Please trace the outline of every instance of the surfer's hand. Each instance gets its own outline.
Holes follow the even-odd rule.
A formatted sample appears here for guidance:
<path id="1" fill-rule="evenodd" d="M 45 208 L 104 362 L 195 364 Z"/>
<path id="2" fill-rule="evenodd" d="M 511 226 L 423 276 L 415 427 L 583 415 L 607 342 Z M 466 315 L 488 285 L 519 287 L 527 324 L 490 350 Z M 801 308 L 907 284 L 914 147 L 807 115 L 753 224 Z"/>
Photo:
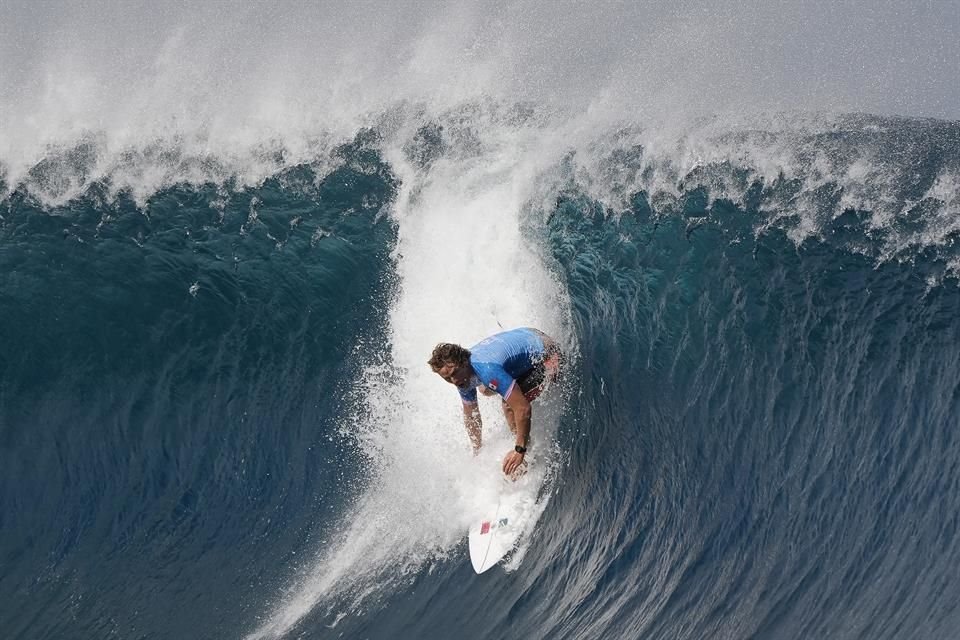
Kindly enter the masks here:
<path id="1" fill-rule="evenodd" d="M 503 463 L 503 470 L 504 474 L 510 476 L 517 470 L 524 460 L 524 455 L 512 450 L 505 457 Z"/>

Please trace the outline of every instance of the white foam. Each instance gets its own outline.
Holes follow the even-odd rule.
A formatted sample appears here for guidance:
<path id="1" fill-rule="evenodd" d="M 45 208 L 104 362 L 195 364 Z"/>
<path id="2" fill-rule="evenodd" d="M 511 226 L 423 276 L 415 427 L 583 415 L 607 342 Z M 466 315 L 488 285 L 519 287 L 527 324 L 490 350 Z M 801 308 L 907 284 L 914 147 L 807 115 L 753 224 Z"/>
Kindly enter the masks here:
<path id="1" fill-rule="evenodd" d="M 433 373 L 426 363 L 435 343 L 447 341 L 469 345 L 506 327 L 535 326 L 568 343 L 568 303 L 560 287 L 520 228 L 538 173 L 555 161 L 539 134 L 503 125 L 478 131 L 481 153 L 440 157 L 426 174 L 408 163 L 399 143 L 386 151 L 404 184 L 393 211 L 399 235 L 395 252 L 398 286 L 389 314 L 389 364 L 370 365 L 357 393 L 362 406 L 346 429 L 369 455 L 370 486 L 350 510 L 341 540 L 320 550 L 317 563 L 307 568 L 252 638 L 279 637 L 322 601 L 354 611 L 378 591 L 387 591 L 435 560 L 458 552 L 480 505 L 488 504 L 501 482 L 500 459 L 513 445 L 496 399 L 481 398 L 484 444 L 481 455 L 473 458 L 462 422 L 461 405 L 456 390 Z M 526 483 L 542 483 L 556 451 L 551 444 L 559 412 L 543 411 L 539 400 L 534 409 L 533 436 L 537 448 Z"/>
<path id="2" fill-rule="evenodd" d="M 604 0 L 586 5 L 574 2 L 454 2 L 450 3 L 288 2 L 280 9 L 270 3 L 208 3 L 201 5 L 164 0 L 143 4 L 94 1 L 79 4 L 7 2 L 0 37 L 0 158 L 7 185 L 16 185 L 54 148 L 72 148 L 91 135 L 102 140 L 98 170 L 108 171 L 126 151 L 146 149 L 156 142 L 182 147 L 187 158 L 218 158 L 239 175 L 263 175 L 256 149 L 263 143 L 303 159 L 299 145 L 321 130 L 340 140 L 369 116 L 398 101 L 423 101 L 438 111 L 471 99 L 528 100 L 574 112 L 639 121 L 684 121 L 696 115 L 791 108 L 957 117 L 955 65 L 930 65 L 928 61 L 955 59 L 960 49 L 949 22 L 933 11 L 916 13 L 906 23 L 896 10 L 869 8 L 874 20 L 864 21 L 861 2 L 825 13 L 791 5 L 791 19 L 783 19 L 785 7 L 772 5 L 741 11 L 710 0 L 631 2 Z M 845 48 L 852 41 L 871 50 L 853 58 Z M 844 59 L 867 67 L 845 68 Z M 890 37 L 876 38 L 876 30 L 885 30 Z"/>

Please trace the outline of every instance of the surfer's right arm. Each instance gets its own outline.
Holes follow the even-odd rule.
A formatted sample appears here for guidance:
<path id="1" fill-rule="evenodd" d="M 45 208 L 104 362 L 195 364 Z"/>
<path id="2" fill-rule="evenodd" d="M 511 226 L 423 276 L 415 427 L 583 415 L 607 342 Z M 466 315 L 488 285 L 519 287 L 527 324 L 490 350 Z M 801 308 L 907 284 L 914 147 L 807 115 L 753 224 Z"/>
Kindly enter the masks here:
<path id="1" fill-rule="evenodd" d="M 463 402 L 463 412 L 464 424 L 475 455 L 479 453 L 482 443 L 481 435 L 482 431 L 482 425 L 479 405 L 475 402 Z"/>

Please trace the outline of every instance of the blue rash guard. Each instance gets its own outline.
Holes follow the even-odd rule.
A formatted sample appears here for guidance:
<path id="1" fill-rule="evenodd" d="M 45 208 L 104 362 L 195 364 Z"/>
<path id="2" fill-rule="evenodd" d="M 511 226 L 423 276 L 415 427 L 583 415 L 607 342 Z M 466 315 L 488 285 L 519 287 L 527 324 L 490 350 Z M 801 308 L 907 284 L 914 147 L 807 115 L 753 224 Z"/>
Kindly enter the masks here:
<path id="1" fill-rule="evenodd" d="M 481 384 L 494 391 L 506 399 L 516 384 L 516 379 L 529 371 L 545 358 L 545 346 L 538 332 L 528 328 L 519 328 L 492 335 L 470 348 L 471 354 L 470 361 L 474 374 L 466 388 L 457 388 L 462 400 L 466 404 L 477 404 L 477 386 Z"/>

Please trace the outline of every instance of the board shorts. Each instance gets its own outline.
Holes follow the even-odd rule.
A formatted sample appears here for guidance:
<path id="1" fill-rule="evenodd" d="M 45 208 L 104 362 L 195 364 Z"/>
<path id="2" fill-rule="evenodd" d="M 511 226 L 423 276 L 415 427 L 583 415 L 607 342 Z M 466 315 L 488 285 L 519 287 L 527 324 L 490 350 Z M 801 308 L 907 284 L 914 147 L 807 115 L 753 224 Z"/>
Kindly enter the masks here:
<path id="1" fill-rule="evenodd" d="M 560 379 L 565 363 L 565 357 L 559 346 L 554 343 L 548 346 L 543 359 L 535 363 L 533 367 L 515 380 L 518 386 L 528 401 L 533 401 L 551 384 L 556 382 Z"/>

